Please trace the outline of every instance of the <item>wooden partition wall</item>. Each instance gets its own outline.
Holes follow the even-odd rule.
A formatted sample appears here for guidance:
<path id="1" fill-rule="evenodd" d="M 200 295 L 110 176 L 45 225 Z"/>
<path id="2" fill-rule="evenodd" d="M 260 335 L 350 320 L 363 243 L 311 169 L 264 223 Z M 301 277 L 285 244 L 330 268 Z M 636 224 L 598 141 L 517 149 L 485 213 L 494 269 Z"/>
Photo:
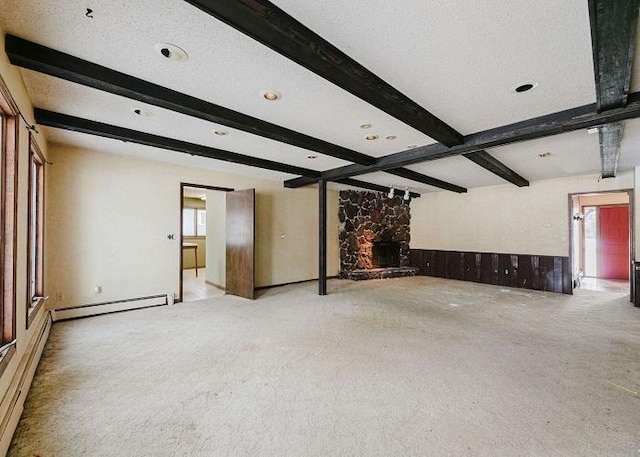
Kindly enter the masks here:
<path id="1" fill-rule="evenodd" d="M 410 249 L 410 266 L 420 268 L 420 275 L 430 276 L 511 287 L 571 294 L 573 290 L 569 257 L 492 253 Z"/>

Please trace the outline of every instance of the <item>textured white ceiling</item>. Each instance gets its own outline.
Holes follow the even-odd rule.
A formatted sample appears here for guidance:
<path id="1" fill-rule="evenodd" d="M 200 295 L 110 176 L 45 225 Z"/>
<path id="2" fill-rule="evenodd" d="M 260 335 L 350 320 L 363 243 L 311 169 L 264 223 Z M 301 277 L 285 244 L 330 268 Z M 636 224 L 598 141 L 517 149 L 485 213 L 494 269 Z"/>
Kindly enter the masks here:
<path id="1" fill-rule="evenodd" d="M 588 11 L 586 0 L 511 0 L 370 0 L 340 1 L 274 0 L 274 3 L 441 119 L 466 134 L 594 102 L 595 94 Z M 375 157 L 405 150 L 410 144 L 425 145 L 433 140 L 181 0 L 109 0 L 90 5 L 81 0 L 0 0 L 0 20 L 4 31 L 105 66 Z M 154 107 L 152 117 L 139 118 L 129 112 L 141 103 L 22 69 L 27 88 L 36 106 L 103 122 L 317 170 L 324 170 L 345 165 L 344 161 Z M 582 131 L 494 149 L 488 151 L 530 181 L 600 171 L 598 139 Z M 52 141 L 124 154 L 280 180 L 294 176 L 53 129 L 43 129 Z M 416 165 L 407 168 L 465 187 L 501 184 L 505 181 L 460 156 Z M 639 163 L 640 123 L 631 120 L 627 124 L 619 168 L 627 169 Z M 355 177 L 384 185 L 409 186 L 413 191 L 428 192 L 438 189 L 381 172 Z M 154 53 L 153 46 L 160 42 L 174 43 L 187 51 L 190 60 L 174 64 Z M 516 96 L 510 89 L 526 81 L 540 82 L 536 89 Z M 280 101 L 268 103 L 260 97 L 261 90 L 277 90 L 284 95 Z M 381 136 L 376 142 L 363 139 L 369 132 Z M 222 138 L 210 132 L 217 128 L 230 132 Z M 633 87 L 638 88 L 638 65 L 635 65 Z M 537 157 L 541 151 L 553 152 L 547 160 Z M 93 18 L 85 17 L 86 7 L 93 8 Z M 374 124 L 370 130 L 359 129 L 361 123 Z M 320 155 L 316 160 L 306 159 L 309 154 Z M 398 136 L 395 140 L 383 139 L 389 135 Z"/>
<path id="2" fill-rule="evenodd" d="M 540 0 L 533 2 L 526 0 L 400 0 L 377 0 L 359 1 L 325 0 L 317 3 L 304 0 L 275 0 L 276 4 L 402 92 L 463 133 L 467 134 L 569 108 L 595 102 L 595 93 L 588 9 L 586 0 Z M 535 91 L 514 95 L 509 89 L 529 79 L 541 83 Z"/>
<path id="3" fill-rule="evenodd" d="M 640 165 L 640 119 L 634 119 L 632 120 L 625 121 L 624 128 L 623 139 L 621 143 L 621 152 L 618 167 L 618 171 L 625 171 L 631 169 L 635 166 Z"/>
<path id="4" fill-rule="evenodd" d="M 35 106 L 46 109 L 153 134 L 267 159 L 316 170 L 324 170 L 349 164 L 349 162 L 338 159 L 213 123 L 101 91 L 77 84 L 71 83 L 28 70 L 23 70 L 29 91 Z M 135 107 L 149 110 L 153 114 L 147 118 L 136 115 L 131 110 Z M 214 135 L 213 130 L 222 130 L 228 132 L 226 136 Z M 315 159 L 308 159 L 308 155 L 318 155 Z"/>
<path id="5" fill-rule="evenodd" d="M 439 160 L 420 163 L 412 166 L 406 167 L 423 174 L 432 177 L 461 186 L 466 188 L 491 185 L 504 184 L 504 180 L 467 159 L 461 156 L 456 156 Z"/>
<path id="6" fill-rule="evenodd" d="M 588 134 L 586 130 L 582 130 L 573 132 L 511 145 L 489 149 L 489 153 L 518 173 L 523 174 L 532 181 L 574 175 L 598 174 L 600 170 L 599 140 L 597 134 Z M 540 157 L 540 153 L 550 152 L 548 157 Z"/>
<path id="7" fill-rule="evenodd" d="M 281 181 L 297 177 L 297 176 L 274 171 L 255 168 L 224 161 L 212 160 L 207 158 L 180 153 L 143 145 L 105 138 L 69 131 L 56 129 L 48 127 L 38 127 L 39 131 L 43 132 L 50 141 L 57 144 L 89 149 L 95 151 L 104 151 L 115 154 L 185 166 L 213 170 L 237 175 L 263 177 L 261 178 Z"/>

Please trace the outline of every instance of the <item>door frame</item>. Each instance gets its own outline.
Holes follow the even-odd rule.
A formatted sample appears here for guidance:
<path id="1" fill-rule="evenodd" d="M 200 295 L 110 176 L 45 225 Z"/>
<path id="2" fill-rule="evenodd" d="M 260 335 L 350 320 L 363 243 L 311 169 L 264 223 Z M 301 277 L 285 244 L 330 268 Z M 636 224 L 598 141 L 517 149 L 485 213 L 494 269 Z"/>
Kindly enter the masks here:
<path id="1" fill-rule="evenodd" d="M 608 190 L 604 191 L 600 190 L 580 192 L 572 193 L 568 194 L 568 213 L 569 243 L 569 256 L 573 287 L 575 287 L 575 278 L 573 278 L 574 266 L 573 249 L 574 241 L 573 218 L 573 198 L 576 197 L 591 195 L 597 195 L 617 193 L 626 193 L 629 198 L 629 252 L 629 266 L 630 299 L 634 298 L 633 264 L 635 260 L 635 234 L 634 230 L 635 224 L 635 214 L 634 189 L 628 189 Z M 588 205 L 591 206 L 613 206 L 605 204 L 606 205 Z"/>
<path id="2" fill-rule="evenodd" d="M 183 220 L 184 198 L 184 191 L 185 187 L 225 192 L 235 191 L 231 188 L 206 185 L 181 182 L 180 185 L 180 194 L 179 217 L 179 228 L 180 232 L 179 239 L 179 296 L 174 300 L 175 304 L 183 301 L 183 247 L 182 249 L 183 241 Z"/>

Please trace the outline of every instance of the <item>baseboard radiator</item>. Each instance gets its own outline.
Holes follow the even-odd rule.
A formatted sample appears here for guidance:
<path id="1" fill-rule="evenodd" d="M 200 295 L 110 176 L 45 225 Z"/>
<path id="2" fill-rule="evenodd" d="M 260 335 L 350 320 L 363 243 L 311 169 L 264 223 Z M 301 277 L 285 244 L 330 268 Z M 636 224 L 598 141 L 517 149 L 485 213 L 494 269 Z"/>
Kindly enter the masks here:
<path id="1" fill-rule="evenodd" d="M 158 306 L 173 304 L 173 294 L 161 294 L 156 295 L 119 300 L 107 302 L 91 304 L 72 306 L 52 310 L 53 321 L 57 321 L 80 318 L 125 311 Z"/>
<path id="2" fill-rule="evenodd" d="M 8 389 L 0 405 L 0 411 L 4 412 L 0 426 L 0 455 L 5 455 L 8 449 L 10 444 L 24 407 L 24 403 L 48 337 L 53 321 L 50 314 L 47 313 L 42 327 L 35 335 L 27 349 L 23 358 L 19 363 L 18 368 Z"/>

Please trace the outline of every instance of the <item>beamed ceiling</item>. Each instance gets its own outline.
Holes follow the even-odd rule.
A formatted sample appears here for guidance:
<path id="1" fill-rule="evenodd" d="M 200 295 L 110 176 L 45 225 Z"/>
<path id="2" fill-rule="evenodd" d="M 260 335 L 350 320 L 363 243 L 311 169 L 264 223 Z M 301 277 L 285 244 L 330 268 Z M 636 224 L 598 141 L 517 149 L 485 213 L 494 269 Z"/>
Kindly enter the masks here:
<path id="1" fill-rule="evenodd" d="M 0 18 L 9 60 L 19 67 L 36 110 L 38 129 L 50 142 L 282 181 L 288 187 L 307 185 L 325 179 L 337 186 L 361 186 L 379 190 L 391 186 L 419 193 L 438 191 L 464 192 L 473 187 L 504 184 L 521 187 L 542 179 L 585 174 L 613 176 L 640 163 L 640 77 L 636 51 L 638 0 L 537 0 L 490 0 L 356 0 L 352 1 L 262 0 L 121 0 L 90 2 L 75 0 L 0 0 Z M 181 47 L 188 55 L 187 61 L 171 61 L 154 49 L 165 42 Z M 266 90 L 281 93 L 279 101 L 266 101 L 262 95 Z M 527 82 L 535 87 L 523 93 L 513 89 Z M 150 116 L 136 115 L 134 109 L 149 111 Z M 599 127 L 589 135 L 588 127 Z"/>

